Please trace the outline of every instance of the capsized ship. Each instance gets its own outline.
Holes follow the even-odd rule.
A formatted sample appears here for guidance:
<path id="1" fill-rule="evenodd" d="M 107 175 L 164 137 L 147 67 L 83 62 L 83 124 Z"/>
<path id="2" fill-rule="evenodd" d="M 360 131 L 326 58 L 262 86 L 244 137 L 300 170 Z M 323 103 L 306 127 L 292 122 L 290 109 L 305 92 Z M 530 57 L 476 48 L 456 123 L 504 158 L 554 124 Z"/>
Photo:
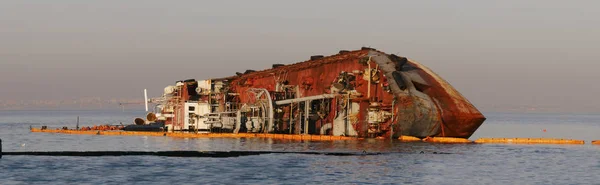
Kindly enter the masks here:
<path id="1" fill-rule="evenodd" d="M 352 51 L 344 50 L 333 56 L 313 56 L 307 61 L 288 65 L 274 64 L 272 68 L 260 71 L 249 70 L 227 77 L 203 80 L 185 80 L 166 87 L 162 97 L 151 99 L 156 104 L 155 112 L 148 115 L 149 121 L 163 123 L 168 131 L 195 131 L 241 133 L 270 133 L 350 136 L 366 138 L 379 137 L 398 137 L 402 135 L 420 137 L 452 137 L 469 138 L 486 118 L 464 97 L 447 82 L 426 67 L 413 60 L 364 47 L 360 50 Z"/>

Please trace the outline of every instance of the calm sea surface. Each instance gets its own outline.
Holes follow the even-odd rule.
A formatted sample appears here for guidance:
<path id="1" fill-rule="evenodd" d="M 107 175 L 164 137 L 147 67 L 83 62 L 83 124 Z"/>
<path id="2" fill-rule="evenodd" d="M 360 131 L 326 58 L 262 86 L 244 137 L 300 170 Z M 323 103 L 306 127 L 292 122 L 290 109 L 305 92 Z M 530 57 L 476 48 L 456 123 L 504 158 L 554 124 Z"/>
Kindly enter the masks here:
<path id="1" fill-rule="evenodd" d="M 600 146 L 589 145 L 590 140 L 600 140 L 600 115 L 548 114 L 523 114 L 485 113 L 488 119 L 470 139 L 474 140 L 481 137 L 554 137 L 586 140 L 586 145 L 516 145 L 494 144 L 449 144 L 405 143 L 377 140 L 322 142 L 307 142 L 264 139 L 185 139 L 164 137 L 67 135 L 29 132 L 29 127 L 45 125 L 52 127 L 68 126 L 75 127 L 76 117 L 81 116 L 81 126 L 105 123 L 131 123 L 133 117 L 142 117 L 144 112 L 96 111 L 0 111 L 0 137 L 3 141 L 3 151 L 156 151 L 179 150 L 218 151 L 260 150 L 275 151 L 359 152 L 364 151 L 385 153 L 372 156 L 330 156 L 295 154 L 270 154 L 229 158 L 189 158 L 146 156 L 106 157 L 57 157 L 35 156 L 4 156 L 0 161 L 0 185 L 15 184 L 232 184 L 600 184 Z M 451 154 L 433 154 L 442 152 Z"/>

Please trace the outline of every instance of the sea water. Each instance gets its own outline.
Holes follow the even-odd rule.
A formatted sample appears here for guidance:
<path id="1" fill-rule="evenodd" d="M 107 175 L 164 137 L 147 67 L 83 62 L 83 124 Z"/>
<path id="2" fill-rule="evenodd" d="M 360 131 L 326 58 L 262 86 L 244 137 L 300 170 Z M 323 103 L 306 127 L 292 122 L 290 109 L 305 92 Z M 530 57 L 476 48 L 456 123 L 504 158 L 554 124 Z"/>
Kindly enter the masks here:
<path id="1" fill-rule="evenodd" d="M 108 136 L 29 133 L 30 126 L 67 127 L 72 128 L 76 126 L 77 116 L 80 116 L 80 126 L 91 126 L 95 124 L 116 123 L 130 124 L 134 117 L 144 117 L 144 111 L 0 111 L 0 134 L 4 152 L 21 151 L 158 151 L 181 150 L 212 151 L 300 151 L 335 152 L 381 152 L 381 155 L 352 156 L 333 156 L 298 154 L 268 154 L 227 158 L 198 158 L 143 156 L 97 157 L 4 156 L 0 161 L 0 184 L 199 184 L 600 184 L 600 146 L 589 145 L 590 140 L 600 140 L 600 116 L 587 114 L 507 113 L 484 113 L 488 119 L 470 139 L 474 140 L 483 137 L 541 137 L 579 139 L 587 141 L 585 145 L 526 145 L 504 144 L 456 144 L 404 143 L 387 140 L 335 141 L 306 142 L 260 138 L 197 138 L 193 139 L 145 136 Z"/>

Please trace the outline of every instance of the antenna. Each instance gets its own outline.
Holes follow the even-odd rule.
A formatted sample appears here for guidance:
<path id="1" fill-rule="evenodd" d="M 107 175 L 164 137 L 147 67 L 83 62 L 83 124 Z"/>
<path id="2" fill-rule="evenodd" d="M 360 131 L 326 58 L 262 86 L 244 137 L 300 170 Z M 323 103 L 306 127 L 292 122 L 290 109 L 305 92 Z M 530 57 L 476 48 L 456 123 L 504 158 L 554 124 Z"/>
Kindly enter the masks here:
<path id="1" fill-rule="evenodd" d="M 144 93 L 145 107 L 146 112 L 148 112 L 148 102 L 147 89 L 144 89 Z"/>

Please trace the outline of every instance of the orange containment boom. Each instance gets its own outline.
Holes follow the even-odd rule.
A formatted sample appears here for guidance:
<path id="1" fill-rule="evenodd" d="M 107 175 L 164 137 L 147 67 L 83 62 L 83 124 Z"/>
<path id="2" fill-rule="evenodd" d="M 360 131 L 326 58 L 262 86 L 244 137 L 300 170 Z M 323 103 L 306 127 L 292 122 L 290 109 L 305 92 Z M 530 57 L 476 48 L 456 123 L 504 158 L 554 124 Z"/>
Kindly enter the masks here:
<path id="1" fill-rule="evenodd" d="M 502 143 L 523 144 L 583 144 L 586 143 L 582 140 L 565 139 L 545 138 L 480 138 L 475 141 L 475 143 Z"/>
<path id="2" fill-rule="evenodd" d="M 442 137 L 441 137 L 428 137 L 423 139 L 423 141 L 427 142 L 440 143 L 473 143 L 473 141 L 463 138 Z"/>
<path id="3" fill-rule="evenodd" d="M 236 134 L 232 133 L 202 133 L 162 132 L 125 131 L 119 131 L 85 130 L 57 130 L 49 129 L 31 128 L 31 132 L 55 133 L 66 134 L 100 135 L 138 136 L 162 136 L 184 138 L 265 138 L 280 139 L 297 140 L 320 141 L 354 140 L 359 140 L 363 138 L 340 136 L 318 135 L 279 134 L 255 133 L 240 133 Z M 462 143 L 467 144 L 471 143 L 484 144 L 488 143 L 513 144 L 585 144 L 583 140 L 562 139 L 544 138 L 481 138 L 474 141 L 462 138 L 442 137 L 427 137 L 423 139 L 417 137 L 401 135 L 398 140 L 405 142 L 419 142 L 442 143 Z M 592 144 L 596 144 L 600 145 L 600 140 L 592 141 Z"/>
<path id="4" fill-rule="evenodd" d="M 421 139 L 416 137 L 408 136 L 401 136 L 397 139 L 406 142 L 414 142 L 418 141 L 434 143 L 464 143 L 469 144 L 467 143 L 486 144 L 576 144 L 580 145 L 586 143 L 582 140 L 565 139 L 543 138 L 481 138 L 474 141 L 462 138 L 442 137 L 428 137 Z M 592 144 L 596 144 L 600 145 L 600 140 L 592 141 Z"/>
<path id="5" fill-rule="evenodd" d="M 403 136 L 405 135 L 398 137 L 398 140 L 405 142 L 414 142 L 418 141 L 436 143 L 473 143 L 473 141 L 463 138 L 443 137 L 427 137 L 423 139 L 411 136 Z"/>
<path id="6" fill-rule="evenodd" d="M 232 133 L 196 133 L 166 132 L 154 132 L 132 131 L 104 131 L 96 130 L 92 131 L 74 130 L 56 130 L 46 129 L 32 128 L 31 132 L 57 133 L 64 134 L 72 134 L 95 135 L 109 135 L 132 136 L 165 136 L 169 137 L 190 138 L 264 138 L 283 139 L 298 140 L 321 141 L 348 140 L 357 140 L 360 138 L 352 137 L 339 136 L 319 135 L 304 135 L 282 134 L 251 133 L 240 133 L 236 134 Z"/>

